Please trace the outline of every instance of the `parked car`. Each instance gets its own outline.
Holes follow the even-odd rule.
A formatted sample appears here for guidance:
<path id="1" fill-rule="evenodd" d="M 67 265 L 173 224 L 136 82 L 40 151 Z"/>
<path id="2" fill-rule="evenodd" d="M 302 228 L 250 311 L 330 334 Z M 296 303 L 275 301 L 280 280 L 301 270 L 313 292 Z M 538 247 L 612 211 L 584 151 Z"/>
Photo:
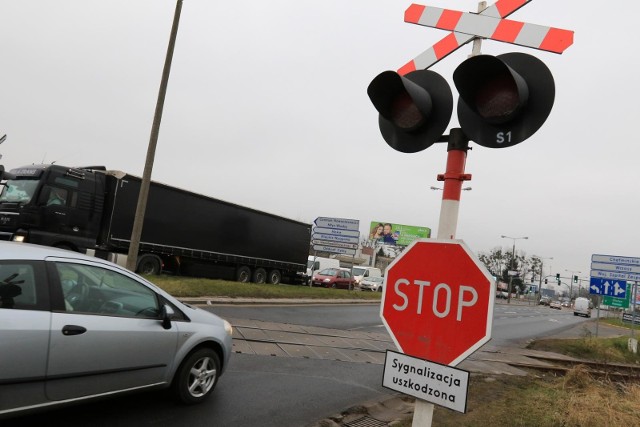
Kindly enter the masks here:
<path id="1" fill-rule="evenodd" d="M 496 298 L 501 299 L 508 299 L 508 293 L 503 291 L 497 291 L 496 294 Z"/>
<path id="2" fill-rule="evenodd" d="M 126 392 L 148 390 L 156 388 L 170 388 L 179 401 L 189 404 L 199 403 L 210 395 L 229 363 L 232 346 L 232 327 L 228 322 L 211 313 L 182 303 L 143 278 L 110 262 L 65 250 L 22 243 L 0 242 L 0 338 L 2 344 L 0 370 L 0 418 L 65 404 L 73 404 Z"/>
<path id="3" fill-rule="evenodd" d="M 358 285 L 365 279 L 375 277 L 382 277 L 382 272 L 379 268 L 375 267 L 358 266 L 354 266 L 352 270 L 353 275 L 355 280 Z"/>
<path id="4" fill-rule="evenodd" d="M 551 299 L 550 297 L 546 296 L 542 296 L 540 299 L 539 304 L 542 305 L 550 305 Z"/>
<path id="5" fill-rule="evenodd" d="M 326 268 L 339 268 L 340 264 L 339 260 L 331 258 L 320 257 L 309 255 L 308 258 L 306 273 L 306 281 L 308 285 L 311 281 L 313 275 Z"/>
<path id="6" fill-rule="evenodd" d="M 319 286 L 327 288 L 331 288 L 354 289 L 355 281 L 348 269 L 338 268 L 328 268 L 323 270 L 322 270 L 315 274 L 312 279 L 312 286 Z"/>
<path id="7" fill-rule="evenodd" d="M 376 292 L 382 292 L 384 279 L 383 277 L 370 277 L 362 280 L 360 284 L 360 289 L 364 291 L 365 290 Z"/>
<path id="8" fill-rule="evenodd" d="M 560 301 L 556 300 L 552 301 L 551 301 L 549 305 L 550 308 L 555 309 L 561 310 L 562 309 L 562 305 Z"/>

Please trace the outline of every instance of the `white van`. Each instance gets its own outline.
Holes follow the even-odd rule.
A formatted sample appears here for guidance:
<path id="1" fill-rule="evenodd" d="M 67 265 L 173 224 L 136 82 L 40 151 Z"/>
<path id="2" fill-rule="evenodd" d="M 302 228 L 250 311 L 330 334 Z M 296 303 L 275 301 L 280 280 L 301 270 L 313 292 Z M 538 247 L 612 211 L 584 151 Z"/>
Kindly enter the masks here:
<path id="1" fill-rule="evenodd" d="M 314 274 L 321 270 L 328 268 L 339 268 L 340 266 L 339 260 L 331 258 L 317 257 L 310 255 L 309 254 L 308 259 L 306 273 L 306 277 L 307 283 L 309 283 Z"/>
<path id="2" fill-rule="evenodd" d="M 375 277 L 382 277 L 382 273 L 380 269 L 375 267 L 359 266 L 353 266 L 353 274 L 356 284 L 356 285 L 360 285 L 361 281 L 366 278 Z"/>
<path id="3" fill-rule="evenodd" d="M 574 316 L 581 315 L 590 318 L 591 316 L 591 312 L 590 303 L 589 299 L 582 297 L 577 297 L 574 302 Z"/>

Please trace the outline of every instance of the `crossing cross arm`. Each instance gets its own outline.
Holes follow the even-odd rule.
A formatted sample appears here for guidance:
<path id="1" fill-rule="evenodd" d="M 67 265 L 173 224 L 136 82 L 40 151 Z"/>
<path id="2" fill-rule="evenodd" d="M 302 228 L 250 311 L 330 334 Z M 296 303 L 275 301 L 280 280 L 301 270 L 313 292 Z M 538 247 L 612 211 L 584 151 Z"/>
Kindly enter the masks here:
<path id="1" fill-rule="evenodd" d="M 405 13 L 405 22 L 441 29 L 518 45 L 557 53 L 561 53 L 573 44 L 573 31 L 487 16 L 435 7 L 412 4 Z"/>

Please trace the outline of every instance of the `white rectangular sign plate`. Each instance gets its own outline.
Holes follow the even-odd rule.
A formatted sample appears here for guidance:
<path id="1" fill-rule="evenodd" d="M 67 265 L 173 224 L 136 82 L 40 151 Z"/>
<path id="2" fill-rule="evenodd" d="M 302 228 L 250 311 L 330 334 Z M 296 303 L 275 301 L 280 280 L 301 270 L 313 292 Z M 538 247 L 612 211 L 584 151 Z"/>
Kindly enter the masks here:
<path id="1" fill-rule="evenodd" d="M 326 234 L 340 236 L 346 236 L 353 237 L 359 239 L 360 232 L 357 230 L 347 230 L 334 228 L 322 227 L 313 227 L 313 234 Z"/>
<path id="2" fill-rule="evenodd" d="M 313 249 L 316 250 L 321 251 L 341 254 L 348 255 L 355 255 L 356 251 L 355 249 L 351 249 L 341 248 L 323 245 L 313 245 Z"/>
<path id="3" fill-rule="evenodd" d="M 590 273 L 591 278 L 596 278 L 613 279 L 625 281 L 640 281 L 640 274 L 619 272 L 608 271 L 598 270 L 591 270 Z"/>
<path id="4" fill-rule="evenodd" d="M 316 227 L 323 227 L 340 229 L 347 230 L 359 230 L 359 220 L 342 218 L 317 217 L 314 223 Z"/>
<path id="5" fill-rule="evenodd" d="M 463 413 L 467 412 L 466 408 L 469 380 L 469 372 L 388 350 L 386 354 L 382 386 L 417 398 L 438 405 Z"/>
<path id="6" fill-rule="evenodd" d="M 633 265 L 640 266 L 640 258 L 631 257 L 617 256 L 597 254 L 592 254 L 592 263 L 597 263 L 595 262 L 604 263 L 616 264 Z"/>
<path id="7" fill-rule="evenodd" d="M 591 262 L 591 270 L 598 270 L 611 271 L 621 273 L 640 273 L 640 265 L 636 266 L 637 265 L 625 264 L 614 264 L 595 262 Z"/>

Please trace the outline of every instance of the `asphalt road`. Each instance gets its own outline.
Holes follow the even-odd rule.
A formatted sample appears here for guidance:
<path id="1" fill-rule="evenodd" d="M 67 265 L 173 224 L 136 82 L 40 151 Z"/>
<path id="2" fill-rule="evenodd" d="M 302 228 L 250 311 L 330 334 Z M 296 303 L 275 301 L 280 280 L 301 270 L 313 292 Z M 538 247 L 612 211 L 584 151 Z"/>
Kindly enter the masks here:
<path id="1" fill-rule="evenodd" d="M 220 381 L 210 400 L 203 404 L 189 407 L 176 404 L 166 393 L 158 392 L 139 394 L 56 410 L 40 414 L 2 421 L 2 427 L 33 425 L 62 425 L 70 427 L 91 425 L 95 427 L 130 426 L 141 427 L 181 425 L 199 426 L 270 427 L 303 427 L 342 410 L 366 401 L 382 399 L 394 393 L 381 387 L 382 366 L 378 364 L 299 358 L 264 356 L 235 353 L 227 371 Z M 339 306 L 292 306 L 264 307 L 212 306 L 207 308 L 225 317 L 261 319 L 265 321 L 361 331 L 385 332 L 379 317 L 379 306 L 375 305 Z M 494 315 L 494 339 L 490 345 L 513 343 L 571 328 L 585 319 L 574 317 L 569 310 L 558 311 L 540 306 L 510 306 L 497 304 Z"/>

